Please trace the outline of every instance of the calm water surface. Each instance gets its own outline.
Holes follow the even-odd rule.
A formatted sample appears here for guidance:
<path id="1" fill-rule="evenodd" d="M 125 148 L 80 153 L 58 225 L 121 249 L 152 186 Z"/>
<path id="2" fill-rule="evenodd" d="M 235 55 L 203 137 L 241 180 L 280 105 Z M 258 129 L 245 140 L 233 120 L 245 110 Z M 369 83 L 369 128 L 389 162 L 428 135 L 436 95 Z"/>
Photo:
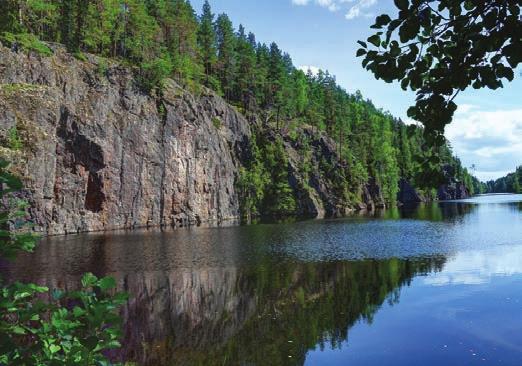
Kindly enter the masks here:
<path id="1" fill-rule="evenodd" d="M 112 233 L 61 238 L 43 241 L 36 252 L 3 269 L 11 279 L 33 281 L 53 287 L 76 288 L 83 272 L 114 276 L 131 298 L 123 313 L 125 320 L 124 350 L 113 357 L 130 359 L 144 365 L 508 365 L 522 365 L 522 195 L 481 196 L 465 201 L 440 203 L 401 210 L 390 210 L 371 217 L 302 222 L 291 224 L 220 228 L 199 228 L 167 232 Z"/>

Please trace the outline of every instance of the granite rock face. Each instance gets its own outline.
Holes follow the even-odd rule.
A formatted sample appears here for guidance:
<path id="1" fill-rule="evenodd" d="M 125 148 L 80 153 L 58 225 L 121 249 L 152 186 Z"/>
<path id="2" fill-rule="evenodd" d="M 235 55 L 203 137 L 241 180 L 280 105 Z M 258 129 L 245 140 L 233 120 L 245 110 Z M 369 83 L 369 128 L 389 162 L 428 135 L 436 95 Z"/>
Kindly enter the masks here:
<path id="1" fill-rule="evenodd" d="M 420 203 L 425 201 L 424 199 L 409 182 L 405 179 L 400 179 L 399 184 L 399 191 L 397 197 L 397 201 L 403 204 L 413 204 Z"/>
<path id="2" fill-rule="evenodd" d="M 249 121 L 233 107 L 213 92 L 204 88 L 189 91 L 172 81 L 166 82 L 161 94 L 149 95 L 138 86 L 138 71 L 91 55 L 86 55 L 86 61 L 79 61 L 58 45 L 50 45 L 54 52 L 52 58 L 10 50 L 0 45 L 0 157 L 12 161 L 17 173 L 23 178 L 35 228 L 48 235 L 160 226 L 175 227 L 240 220 L 240 197 L 236 187 L 240 169 L 251 155 L 250 144 L 252 132 L 261 125 L 254 117 Z M 302 127 L 300 132 L 307 138 L 307 148 L 284 132 L 265 126 L 264 132 L 273 140 L 282 136 L 288 159 L 289 184 L 293 188 L 299 216 L 315 218 L 344 216 L 352 211 L 385 207 L 380 187 L 374 180 L 348 194 L 341 173 L 346 164 L 338 155 L 336 143 L 324 133 L 318 133 L 310 127 Z M 22 143 L 22 149 L 13 149 L 9 142 L 13 129 Z M 304 164 L 310 168 L 303 172 Z M 310 154 L 303 156 L 304 149 Z"/>
<path id="3" fill-rule="evenodd" d="M 205 89 L 196 97 L 171 81 L 165 88 L 162 98 L 151 98 L 136 85 L 132 70 L 114 65 L 103 71 L 97 58 L 89 56 L 89 62 L 80 62 L 56 46 L 55 56 L 46 58 L 0 49 L 0 137 L 4 139 L 14 127 L 26 145 L 18 157 L 22 164 L 17 164 L 31 197 L 33 221 L 47 234 L 57 234 L 159 225 L 179 226 L 239 218 L 239 203 L 235 187 L 235 180 L 250 133 L 249 124 L 242 115 L 220 98 Z"/>

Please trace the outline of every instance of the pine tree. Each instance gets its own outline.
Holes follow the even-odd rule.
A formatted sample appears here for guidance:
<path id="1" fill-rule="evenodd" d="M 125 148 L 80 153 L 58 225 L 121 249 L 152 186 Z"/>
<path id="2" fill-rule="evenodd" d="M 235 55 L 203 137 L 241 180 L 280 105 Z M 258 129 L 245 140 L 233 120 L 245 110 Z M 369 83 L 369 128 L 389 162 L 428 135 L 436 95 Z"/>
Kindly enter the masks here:
<path id="1" fill-rule="evenodd" d="M 168 9 L 169 14 L 167 18 L 172 20 L 172 24 L 168 24 L 168 28 L 166 30 L 167 46 L 172 56 L 175 70 L 179 79 L 186 81 L 198 81 L 203 73 L 202 67 L 199 61 L 197 38 L 198 28 L 199 27 L 196 16 L 192 7 L 187 0 L 173 0 Z"/>
<path id="2" fill-rule="evenodd" d="M 221 84 L 225 98 L 228 100 L 232 100 L 234 88 L 236 68 L 236 59 L 235 48 L 236 40 L 232 23 L 226 14 L 220 14 L 217 19 L 216 26 L 218 56 L 217 67 L 217 74 Z"/>
<path id="3" fill-rule="evenodd" d="M 65 45 L 69 51 L 73 50 L 73 40 L 74 42 L 73 31 L 74 33 L 73 23 L 74 5 L 72 1 L 61 1 L 59 11 L 59 36 L 57 40 Z"/>
<path id="4" fill-rule="evenodd" d="M 254 96 L 255 81 L 256 55 L 251 43 L 246 36 L 244 27 L 240 24 L 237 36 L 237 43 L 236 52 L 238 61 L 237 62 L 237 80 L 235 86 L 237 90 L 236 93 L 238 99 L 246 110 L 252 110 L 255 106 L 255 94 Z"/>
<path id="5" fill-rule="evenodd" d="M 200 20 L 198 34 L 198 41 L 201 64 L 203 65 L 205 77 L 204 82 L 207 87 L 211 87 L 217 89 L 216 81 L 213 77 L 213 75 L 217 60 L 216 37 L 214 26 L 214 15 L 211 10 L 210 3 L 206 0 L 203 6 L 202 15 L 200 16 Z"/>
<path id="6" fill-rule="evenodd" d="M 87 51 L 101 54 L 105 56 L 110 56 L 114 57 L 117 55 L 118 45 L 122 38 L 125 30 L 125 25 L 121 19 L 123 18 L 122 7 L 119 0 L 98 0 L 90 3 L 88 7 L 87 16 L 85 23 L 86 30 L 83 42 Z"/>

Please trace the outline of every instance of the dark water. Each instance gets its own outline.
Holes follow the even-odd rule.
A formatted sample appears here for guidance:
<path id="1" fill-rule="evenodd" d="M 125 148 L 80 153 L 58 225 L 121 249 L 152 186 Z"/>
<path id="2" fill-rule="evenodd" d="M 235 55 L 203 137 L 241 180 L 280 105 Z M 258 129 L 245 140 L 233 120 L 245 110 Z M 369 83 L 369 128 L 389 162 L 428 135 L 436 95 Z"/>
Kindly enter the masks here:
<path id="1" fill-rule="evenodd" d="M 340 220 L 310 221 L 291 224 L 220 228 L 200 228 L 170 232 L 117 233 L 60 238 L 42 242 L 35 254 L 23 257 L 7 270 L 9 278 L 33 281 L 53 287 L 75 288 L 84 272 L 115 276 L 121 289 L 130 293 L 131 299 L 123 312 L 126 336 L 121 356 L 145 365 L 489 365 L 522 365 L 522 195 L 481 197 L 456 203 L 442 203 L 401 210 L 390 210 L 371 217 L 357 217 Z"/>

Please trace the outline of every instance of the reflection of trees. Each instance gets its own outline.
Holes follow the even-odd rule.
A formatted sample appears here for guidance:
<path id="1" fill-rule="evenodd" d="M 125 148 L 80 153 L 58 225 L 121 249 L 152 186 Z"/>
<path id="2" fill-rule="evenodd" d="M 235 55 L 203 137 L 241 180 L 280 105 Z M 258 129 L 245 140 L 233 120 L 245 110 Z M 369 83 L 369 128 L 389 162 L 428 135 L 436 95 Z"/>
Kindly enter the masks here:
<path id="1" fill-rule="evenodd" d="M 478 208 L 478 205 L 474 204 L 458 202 L 434 202 L 434 203 L 410 205 L 406 205 L 401 207 L 395 207 L 385 210 L 376 211 L 374 214 L 375 217 L 389 219 L 410 219 L 432 221 L 453 221 L 458 220 L 471 213 Z"/>
<path id="2" fill-rule="evenodd" d="M 194 238 L 174 245 L 160 234 L 145 235 L 136 239 L 128 236 L 108 240 L 95 236 L 87 236 L 75 243 L 59 242 L 48 243 L 45 249 L 28 258 L 10 273 L 12 278 L 32 280 L 54 287 L 75 288 L 82 272 L 93 269 L 98 275 L 110 274 L 116 278 L 120 289 L 128 292 L 131 298 L 123 313 L 125 320 L 125 339 L 121 357 L 146 365 L 178 365 L 268 364 L 273 365 L 302 364 L 307 351 L 316 346 L 338 346 L 348 338 L 349 328 L 359 319 L 370 321 L 384 301 L 398 302 L 400 288 L 408 284 L 414 276 L 442 268 L 444 257 L 413 260 L 396 259 L 305 263 L 286 260 L 276 261 L 255 245 L 247 261 L 241 251 L 245 244 L 243 236 L 236 231 L 207 231 L 198 236 L 198 251 L 193 248 Z M 246 236 L 256 238 L 256 233 L 248 229 Z M 266 243 L 266 232 L 258 239 Z"/>
<path id="3" fill-rule="evenodd" d="M 393 259 L 378 261 L 339 262 L 331 263 L 272 263 L 268 261 L 240 270 L 236 268 L 208 269 L 150 275 L 135 274 L 126 278 L 125 282 L 133 285 L 128 289 L 135 297 L 125 312 L 128 326 L 126 348 L 136 361 L 152 365 L 166 364 L 209 365 L 238 364 L 302 364 L 307 350 L 318 344 L 322 346 L 328 344 L 335 347 L 348 338 L 348 330 L 360 318 L 370 321 L 384 301 L 398 302 L 400 287 L 408 283 L 415 275 L 441 269 L 444 258 L 423 260 L 407 260 Z M 148 344 L 144 349 L 139 348 L 142 341 Z"/>

